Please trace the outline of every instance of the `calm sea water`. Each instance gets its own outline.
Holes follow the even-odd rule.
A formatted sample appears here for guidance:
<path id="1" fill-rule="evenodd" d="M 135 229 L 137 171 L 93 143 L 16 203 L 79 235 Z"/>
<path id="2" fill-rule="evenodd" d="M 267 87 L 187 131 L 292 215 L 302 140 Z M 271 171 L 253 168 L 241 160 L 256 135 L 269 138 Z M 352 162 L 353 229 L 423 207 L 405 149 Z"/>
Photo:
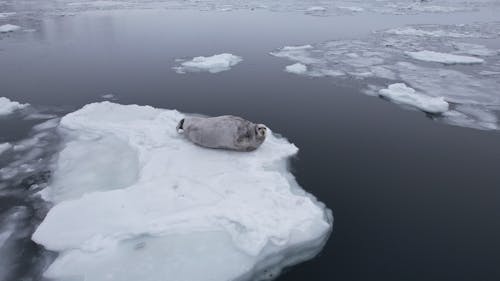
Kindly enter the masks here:
<path id="1" fill-rule="evenodd" d="M 500 181 L 498 169 L 500 165 L 499 133 L 455 127 L 431 121 L 419 112 L 405 110 L 383 100 L 361 94 L 364 83 L 355 79 L 332 80 L 307 78 L 286 73 L 282 70 L 289 62 L 267 55 L 272 50 L 286 45 L 307 44 L 331 39 L 364 37 L 373 30 L 400 26 L 406 23 L 462 23 L 494 19 L 494 14 L 452 14 L 401 16 L 367 14 L 363 16 L 313 17 L 299 14 L 256 11 L 215 12 L 151 10 L 87 12 L 74 17 L 48 18 L 39 22 L 36 31 L 3 36 L 0 40 L 0 94 L 15 100 L 69 112 L 88 103 L 102 100 L 101 95 L 113 94 L 119 103 L 132 103 L 212 115 L 234 114 L 265 124 L 297 145 L 301 150 L 291 166 L 301 186 L 333 210 L 335 220 L 333 236 L 317 258 L 289 269 L 277 280 L 376 280 L 393 281 L 432 280 L 441 281 L 500 280 Z M 176 65 L 175 59 L 228 52 L 244 57 L 244 61 L 229 71 L 214 75 L 205 73 L 176 74 L 171 68 Z M 0 142 L 23 138 L 35 121 L 19 121 L 15 118 L 0 119 Z M 25 261 L 37 256 L 39 249 L 27 241 L 22 247 Z M 0 210 L 23 203 L 4 198 Z M 34 265 L 24 262 L 19 272 L 20 277 Z"/>

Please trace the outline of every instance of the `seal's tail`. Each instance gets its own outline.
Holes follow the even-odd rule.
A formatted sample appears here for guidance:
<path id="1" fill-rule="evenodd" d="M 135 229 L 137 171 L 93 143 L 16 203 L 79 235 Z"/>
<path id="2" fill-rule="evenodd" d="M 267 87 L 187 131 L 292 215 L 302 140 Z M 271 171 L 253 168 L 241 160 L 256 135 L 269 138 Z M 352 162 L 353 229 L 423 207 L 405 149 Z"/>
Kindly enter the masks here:
<path id="1" fill-rule="evenodd" d="M 181 133 L 181 131 L 179 131 L 184 129 L 183 127 L 185 119 L 181 119 L 176 128 L 177 132 L 180 133 Z"/>

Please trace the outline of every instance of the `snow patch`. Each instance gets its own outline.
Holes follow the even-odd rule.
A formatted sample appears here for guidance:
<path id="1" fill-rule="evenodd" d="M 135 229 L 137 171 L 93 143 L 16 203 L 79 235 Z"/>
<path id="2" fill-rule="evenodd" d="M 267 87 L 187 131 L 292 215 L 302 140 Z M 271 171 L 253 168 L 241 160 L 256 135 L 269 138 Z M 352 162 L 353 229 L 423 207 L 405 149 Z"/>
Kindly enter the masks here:
<path id="1" fill-rule="evenodd" d="M 449 104 L 445 101 L 443 97 L 432 97 L 421 94 L 415 91 L 414 89 L 407 86 L 403 83 L 390 84 L 387 89 L 381 89 L 379 92 L 380 96 L 384 97 L 390 100 L 395 103 L 409 106 L 414 107 L 425 112 L 435 114 L 440 114 L 446 112 L 449 108 Z"/>
<path id="2" fill-rule="evenodd" d="M 0 33 L 6 33 L 16 31 L 20 29 L 22 27 L 15 25 L 10 24 L 0 25 Z"/>
<path id="3" fill-rule="evenodd" d="M 242 58 L 228 53 L 219 54 L 207 57 L 201 56 L 195 57 L 191 60 L 182 62 L 180 66 L 174 68 L 178 74 L 183 74 L 189 72 L 198 72 L 202 71 L 212 73 L 216 73 L 229 70 L 238 63 L 242 61 Z"/>
<path id="4" fill-rule="evenodd" d="M 405 52 L 408 56 L 414 59 L 429 62 L 436 62 L 446 64 L 479 64 L 484 62 L 484 59 L 474 57 L 458 55 L 451 54 L 424 50 L 425 51 L 409 52 Z"/>
<path id="5" fill-rule="evenodd" d="M 201 148 L 187 141 L 176 132 L 175 127 L 184 115 L 176 111 L 156 109 L 148 106 L 126 105 L 103 102 L 89 105 L 62 118 L 59 129 L 67 143 L 57 159 L 52 184 L 42 192 L 44 198 L 55 204 L 33 235 L 33 240 L 50 250 L 59 252 L 59 256 L 46 272 L 44 276 L 58 280 L 84 277 L 94 281 L 107 280 L 157 280 L 165 276 L 177 281 L 190 280 L 256 280 L 266 271 L 274 272 L 285 266 L 292 265 L 312 257 L 321 249 L 331 229 L 330 211 L 299 187 L 287 167 L 287 159 L 297 153 L 297 147 L 283 138 L 270 134 L 261 147 L 254 152 L 243 153 Z"/>
<path id="6" fill-rule="evenodd" d="M 26 108 L 29 104 L 22 104 L 18 102 L 14 101 L 12 101 L 9 99 L 5 97 L 0 97 L 0 116 L 4 115 L 8 115 L 20 109 Z"/>

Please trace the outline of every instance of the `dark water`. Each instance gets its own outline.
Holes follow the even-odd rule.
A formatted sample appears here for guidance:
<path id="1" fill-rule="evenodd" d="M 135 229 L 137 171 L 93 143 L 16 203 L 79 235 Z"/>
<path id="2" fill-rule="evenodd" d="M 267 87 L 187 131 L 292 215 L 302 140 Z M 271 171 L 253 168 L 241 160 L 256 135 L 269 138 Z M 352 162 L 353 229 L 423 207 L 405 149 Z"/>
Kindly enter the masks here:
<path id="1" fill-rule="evenodd" d="M 289 62 L 269 56 L 268 52 L 281 46 L 311 43 L 338 38 L 353 38 L 367 35 L 371 30 L 399 26 L 405 23 L 465 23 L 495 17 L 486 13 L 482 19 L 473 14 L 421 16 L 366 15 L 361 22 L 357 17 L 309 17 L 301 15 L 261 12 L 125 11 L 89 12 L 75 17 L 53 18 L 41 21 L 37 32 L 3 36 L 0 40 L 0 95 L 31 104 L 75 109 L 89 102 L 100 101 L 102 95 L 113 94 L 121 104 L 137 103 L 211 115 L 234 114 L 265 124 L 286 137 L 301 149 L 292 169 L 301 186 L 332 209 L 335 218 L 334 233 L 318 258 L 290 269 L 278 280 L 454 280 L 500 280 L 500 173 L 499 133 L 454 127 L 431 121 L 420 112 L 404 110 L 383 100 L 361 94 L 364 82 L 354 79 L 331 80 L 306 78 L 286 73 L 282 70 Z M 215 54 L 229 52 L 243 57 L 244 61 L 229 71 L 216 74 L 199 73 L 179 75 L 172 70 L 176 58 Z M 0 121 L 0 139 L 7 141 L 20 137 L 31 124 L 8 119 Z"/>

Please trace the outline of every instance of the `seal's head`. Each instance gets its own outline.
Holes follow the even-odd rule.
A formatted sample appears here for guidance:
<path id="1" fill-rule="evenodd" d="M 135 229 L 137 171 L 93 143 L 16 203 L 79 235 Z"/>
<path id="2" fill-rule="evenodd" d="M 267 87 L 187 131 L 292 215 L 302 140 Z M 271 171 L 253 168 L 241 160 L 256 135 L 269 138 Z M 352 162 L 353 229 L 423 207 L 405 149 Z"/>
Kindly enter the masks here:
<path id="1" fill-rule="evenodd" d="M 265 125 L 261 124 L 257 124 L 255 127 L 257 138 L 264 139 L 266 136 L 267 131 L 267 127 Z"/>

